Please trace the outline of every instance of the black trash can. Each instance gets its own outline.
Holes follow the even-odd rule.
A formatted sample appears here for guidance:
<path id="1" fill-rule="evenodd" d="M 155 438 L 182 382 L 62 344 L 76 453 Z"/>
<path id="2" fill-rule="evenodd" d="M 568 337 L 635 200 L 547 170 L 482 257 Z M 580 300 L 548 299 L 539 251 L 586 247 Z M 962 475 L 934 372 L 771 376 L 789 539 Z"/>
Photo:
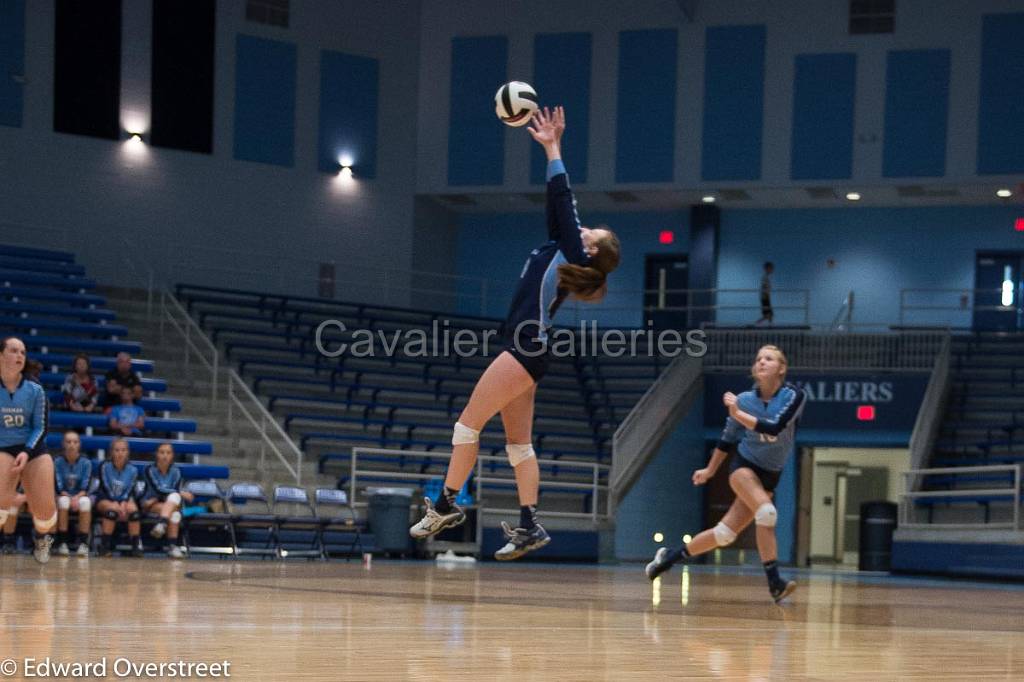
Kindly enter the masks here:
<path id="1" fill-rule="evenodd" d="M 862 503 L 860 512 L 859 571 L 889 571 L 891 567 L 893 533 L 897 524 L 897 505 L 887 501 L 874 501 Z"/>
<path id="2" fill-rule="evenodd" d="M 401 554 L 409 552 L 411 547 L 411 539 L 409 533 L 412 490 L 403 488 L 378 488 L 369 490 L 369 526 L 374 535 L 375 545 L 382 552 Z"/>

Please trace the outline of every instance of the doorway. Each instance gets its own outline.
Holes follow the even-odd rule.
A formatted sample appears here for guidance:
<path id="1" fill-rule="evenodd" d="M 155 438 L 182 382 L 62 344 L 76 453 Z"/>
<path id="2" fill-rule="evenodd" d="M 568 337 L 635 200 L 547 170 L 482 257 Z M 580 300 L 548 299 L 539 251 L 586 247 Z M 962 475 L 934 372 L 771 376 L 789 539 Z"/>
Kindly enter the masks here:
<path id="1" fill-rule="evenodd" d="M 684 254 L 648 254 L 645 258 L 645 273 L 643 306 L 645 317 L 640 326 L 645 328 L 647 320 L 651 321 L 656 330 L 665 329 L 683 330 L 688 328 L 689 298 L 687 289 L 689 285 L 688 255 Z"/>
<path id="2" fill-rule="evenodd" d="M 1024 304 L 1021 299 L 1024 294 L 1024 252 L 978 252 L 976 256 L 973 325 L 973 329 L 979 331 L 1024 331 Z"/>
<path id="3" fill-rule="evenodd" d="M 850 565 L 857 565 L 859 545 L 860 507 L 863 502 L 881 500 L 896 501 L 904 483 L 902 473 L 909 468 L 909 450 L 903 449 L 830 448 L 812 448 L 802 461 L 811 464 L 810 485 L 801 485 L 799 507 L 808 513 L 806 532 L 798 532 L 797 557 L 806 556 L 811 562 Z"/>

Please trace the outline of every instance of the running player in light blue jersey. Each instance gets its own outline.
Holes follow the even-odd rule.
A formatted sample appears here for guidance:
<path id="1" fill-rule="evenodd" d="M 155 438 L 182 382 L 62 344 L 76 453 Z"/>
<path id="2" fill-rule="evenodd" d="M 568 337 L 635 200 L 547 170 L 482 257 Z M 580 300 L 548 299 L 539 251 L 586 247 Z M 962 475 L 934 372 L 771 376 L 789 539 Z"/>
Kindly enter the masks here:
<path id="1" fill-rule="evenodd" d="M 15 495 L 19 478 L 26 493 L 35 531 L 33 556 L 40 563 L 47 563 L 53 539 L 52 533 L 57 521 L 54 488 L 54 464 L 45 444 L 48 418 L 46 394 L 42 386 L 25 377 L 26 347 L 18 337 L 5 337 L 0 346 L 0 376 L 3 386 L 0 396 L 0 526 L 5 522 Z"/>
<path id="2" fill-rule="evenodd" d="M 520 521 L 514 529 L 502 521 L 507 543 L 494 554 L 497 560 L 511 560 L 544 546 L 551 540 L 544 528 L 536 522 L 540 470 L 531 441 L 536 390 L 547 369 L 549 361 L 547 339 L 553 316 L 567 297 L 592 303 L 601 300 L 607 291 L 607 277 L 620 262 L 620 243 L 613 231 L 603 228 L 587 228 L 580 225 L 575 201 L 561 156 L 560 141 L 565 128 L 564 110 L 557 106 L 553 112 L 546 109 L 535 113 L 530 134 L 544 149 L 548 158 L 546 213 L 549 239 L 530 253 L 523 267 L 503 329 L 508 344 L 481 375 L 453 430 L 453 453 L 442 490 L 435 501 L 425 499 L 426 510 L 423 518 L 410 528 L 411 537 L 422 540 L 464 522 L 466 515 L 454 500 L 474 469 L 479 450 L 479 433 L 493 416 L 500 412 L 506 436 L 506 453 L 514 472 L 520 505 Z"/>
<path id="3" fill-rule="evenodd" d="M 675 550 L 661 547 L 646 568 L 647 575 L 652 581 L 676 563 L 732 543 L 751 522 L 755 522 L 757 544 L 772 597 L 777 603 L 795 590 L 796 582 L 783 580 L 778 573 L 776 531 L 777 511 L 771 500 L 786 461 L 794 446 L 796 427 L 807 398 L 803 390 L 784 381 L 789 361 L 777 346 L 767 345 L 759 350 L 751 372 L 757 384 L 754 388 L 737 396 L 731 393 L 724 394 L 723 401 L 729 410 L 726 426 L 708 466 L 693 473 L 693 483 L 701 486 L 713 477 L 727 456 L 732 455 L 729 482 L 737 498 L 717 525 L 700 533 L 687 544 Z"/>

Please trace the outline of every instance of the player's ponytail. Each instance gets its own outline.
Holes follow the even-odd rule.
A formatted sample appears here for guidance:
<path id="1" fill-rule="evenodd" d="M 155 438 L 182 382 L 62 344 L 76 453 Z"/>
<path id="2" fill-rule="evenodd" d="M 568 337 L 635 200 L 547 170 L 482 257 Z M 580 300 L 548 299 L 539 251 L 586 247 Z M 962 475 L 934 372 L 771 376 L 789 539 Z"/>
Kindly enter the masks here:
<path id="1" fill-rule="evenodd" d="M 607 292 L 607 276 L 618 267 L 620 260 L 620 243 L 616 235 L 603 227 L 608 234 L 596 242 L 597 252 L 591 256 L 591 265 L 563 264 L 558 267 L 559 279 L 559 287 L 569 292 L 572 297 L 585 302 L 595 302 L 601 300 Z"/>

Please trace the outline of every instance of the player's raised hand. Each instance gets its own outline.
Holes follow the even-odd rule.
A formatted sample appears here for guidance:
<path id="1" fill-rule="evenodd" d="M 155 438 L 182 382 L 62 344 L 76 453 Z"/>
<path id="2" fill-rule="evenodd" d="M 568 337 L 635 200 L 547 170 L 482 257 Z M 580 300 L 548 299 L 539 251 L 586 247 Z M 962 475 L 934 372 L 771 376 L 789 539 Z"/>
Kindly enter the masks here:
<path id="1" fill-rule="evenodd" d="M 564 110 L 559 105 L 552 113 L 548 107 L 534 113 L 533 120 L 533 125 L 527 128 L 533 139 L 543 146 L 555 145 L 559 143 L 565 128 Z"/>

